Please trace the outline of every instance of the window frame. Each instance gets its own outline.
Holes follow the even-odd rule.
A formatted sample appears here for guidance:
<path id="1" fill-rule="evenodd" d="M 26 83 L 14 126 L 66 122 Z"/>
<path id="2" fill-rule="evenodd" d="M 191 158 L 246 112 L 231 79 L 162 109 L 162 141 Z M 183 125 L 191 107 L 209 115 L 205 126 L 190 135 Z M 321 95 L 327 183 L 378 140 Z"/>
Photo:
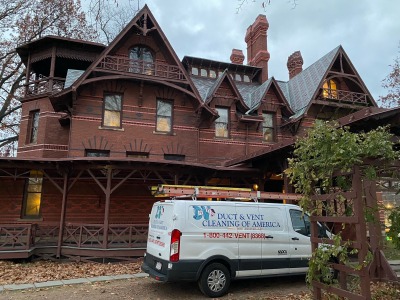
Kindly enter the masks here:
<path id="1" fill-rule="evenodd" d="M 272 142 L 276 142 L 276 113 L 274 112 L 267 111 L 263 111 L 262 114 L 263 119 L 262 124 L 262 138 L 263 142 L 272 143 Z M 265 126 L 265 115 L 270 115 L 272 119 L 272 127 L 270 126 Z M 266 140 L 265 137 L 266 129 L 272 129 L 272 139 L 270 140 Z"/>
<path id="2" fill-rule="evenodd" d="M 40 117 L 40 111 L 38 108 L 37 110 L 33 110 L 29 112 L 28 123 L 28 133 L 26 141 L 27 144 L 36 144 L 38 139 L 38 133 Z M 36 115 L 37 117 L 37 123 L 35 127 L 35 125 Z M 36 134 L 34 136 L 34 130 Z"/>
<path id="3" fill-rule="evenodd" d="M 174 101 L 170 99 L 157 98 L 156 105 L 156 113 L 155 128 L 155 132 L 160 133 L 172 134 L 173 132 L 174 112 Z M 168 117 L 170 121 L 170 127 L 169 131 L 159 130 L 158 131 L 159 118 L 165 118 Z M 169 105 L 171 109 L 171 113 L 170 116 L 167 116 L 159 114 L 159 102 L 163 102 Z"/>
<path id="4" fill-rule="evenodd" d="M 115 128 L 120 129 L 122 128 L 123 110 L 123 94 L 121 93 L 119 93 L 105 92 L 103 96 L 102 118 L 101 126 L 104 128 Z M 119 126 L 114 126 L 106 125 L 105 122 L 105 117 L 106 111 L 116 112 L 118 111 L 120 114 Z M 111 110 L 106 109 L 106 97 L 108 96 L 120 96 L 120 110 Z"/>
<path id="5" fill-rule="evenodd" d="M 164 153 L 164 160 L 177 161 L 185 161 L 186 157 L 184 154 L 168 154 Z"/>
<path id="6" fill-rule="evenodd" d="M 98 149 L 85 149 L 85 157 L 110 157 L 110 150 Z M 98 155 L 100 156 L 92 155 L 88 155 L 88 153 L 106 154 L 109 154 L 107 155 Z"/>
<path id="7" fill-rule="evenodd" d="M 42 212 L 43 185 L 44 179 L 43 172 L 39 170 L 31 170 L 29 176 L 26 180 L 24 186 L 24 190 L 21 208 L 21 212 L 20 217 L 22 219 L 33 220 L 37 220 L 42 218 L 41 212 Z M 29 195 L 32 194 L 39 194 L 39 207 L 38 211 L 36 215 L 31 215 L 27 214 L 28 203 Z M 31 183 L 31 179 L 38 179 L 39 175 L 40 173 L 40 180 L 41 178 L 40 187 L 40 192 L 33 191 L 29 191 L 30 183 Z M 32 172 L 36 172 L 36 176 L 33 176 Z"/>
<path id="8" fill-rule="evenodd" d="M 215 119 L 214 123 L 215 131 L 215 135 L 214 133 L 215 138 L 228 139 L 230 138 L 230 107 L 218 106 L 215 107 L 215 108 L 220 116 L 219 118 Z M 226 136 L 223 136 L 217 135 L 217 124 L 226 124 Z M 218 120 L 221 116 L 219 113 L 220 110 L 222 110 L 226 111 L 227 118 L 226 122 L 218 122 Z"/>

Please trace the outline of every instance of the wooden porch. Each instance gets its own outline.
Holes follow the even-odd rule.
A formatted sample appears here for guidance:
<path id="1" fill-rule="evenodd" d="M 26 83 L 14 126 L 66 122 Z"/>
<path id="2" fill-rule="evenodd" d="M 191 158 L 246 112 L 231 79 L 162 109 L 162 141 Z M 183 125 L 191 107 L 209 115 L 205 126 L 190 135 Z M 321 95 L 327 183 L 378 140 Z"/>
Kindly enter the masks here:
<path id="1" fill-rule="evenodd" d="M 53 224 L 0 224 L 0 259 L 21 258 L 27 258 L 34 257 L 45 258 L 68 257 L 81 260 L 96 258 L 110 258 L 122 260 L 128 260 L 143 255 L 146 247 L 148 227 L 148 224 L 110 224 L 105 235 L 104 224 L 66 223 L 60 232 L 60 224 Z M 59 233 L 62 232 L 61 239 Z"/>

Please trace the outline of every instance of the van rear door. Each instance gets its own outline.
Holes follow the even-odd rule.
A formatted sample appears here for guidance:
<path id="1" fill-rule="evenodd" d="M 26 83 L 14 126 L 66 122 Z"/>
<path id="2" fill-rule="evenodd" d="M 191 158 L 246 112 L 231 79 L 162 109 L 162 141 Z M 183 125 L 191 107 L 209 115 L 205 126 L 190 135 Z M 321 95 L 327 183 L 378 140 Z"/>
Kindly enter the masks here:
<path id="1" fill-rule="evenodd" d="M 173 227 L 174 217 L 174 206 L 172 202 L 158 202 L 153 205 L 150 217 L 149 226 L 148 238 L 147 245 L 147 253 L 148 253 L 163 260 L 169 260 L 170 256 L 170 252 L 171 232 Z"/>

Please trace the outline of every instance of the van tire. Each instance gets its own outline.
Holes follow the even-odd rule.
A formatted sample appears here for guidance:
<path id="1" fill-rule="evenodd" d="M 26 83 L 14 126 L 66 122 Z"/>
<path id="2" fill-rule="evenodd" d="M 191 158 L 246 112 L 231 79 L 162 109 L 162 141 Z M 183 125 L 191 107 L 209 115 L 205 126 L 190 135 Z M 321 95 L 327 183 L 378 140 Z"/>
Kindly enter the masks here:
<path id="1" fill-rule="evenodd" d="M 230 274 L 227 268 L 223 264 L 219 263 L 213 263 L 205 267 L 201 274 L 198 284 L 201 291 L 205 295 L 213 298 L 222 296 L 226 294 L 229 288 L 231 280 Z"/>

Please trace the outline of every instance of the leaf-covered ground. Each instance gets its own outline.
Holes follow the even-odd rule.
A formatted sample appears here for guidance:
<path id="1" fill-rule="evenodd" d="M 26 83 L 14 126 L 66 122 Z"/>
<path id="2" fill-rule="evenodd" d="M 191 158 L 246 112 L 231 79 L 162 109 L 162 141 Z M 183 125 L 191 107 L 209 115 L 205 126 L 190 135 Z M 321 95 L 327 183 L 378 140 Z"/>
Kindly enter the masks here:
<path id="1" fill-rule="evenodd" d="M 63 262 L 41 261 L 24 263 L 9 261 L 0 261 L 0 285 L 29 283 L 78 278 L 83 278 L 108 275 L 129 274 L 134 274 L 140 272 L 141 261 L 129 263 L 122 263 L 106 264 L 82 262 Z"/>
<path id="2" fill-rule="evenodd" d="M 0 285 L 30 283 L 64 279 L 83 278 L 108 275 L 129 274 L 134 274 L 140 272 L 141 261 L 126 263 L 120 263 L 106 264 L 82 262 L 63 262 L 41 261 L 24 263 L 20 262 L 4 261 L 0 261 Z M 228 294 L 227 299 L 266 299 L 270 300 L 274 299 L 297 300 L 313 300 L 311 291 L 306 289 L 304 284 L 299 287 L 289 286 L 285 287 L 286 278 L 275 278 L 277 285 L 283 284 L 278 294 L 271 291 L 271 286 L 260 287 L 260 291 L 253 290 L 251 296 L 240 290 L 233 294 Z M 372 300 L 381 300 L 400 299 L 400 284 L 382 283 L 371 283 Z M 156 285 L 156 281 L 150 280 L 138 281 L 139 283 Z M 143 291 L 143 295 L 152 297 L 147 293 L 150 291 Z M 330 297 L 326 296 L 322 299 L 333 299 Z M 17 300 L 17 293 L 13 293 Z M 112 288 L 110 293 L 115 293 Z M 140 289 L 138 285 L 135 290 Z M 136 299 L 129 297 L 125 299 Z M 115 283 L 121 285 L 123 283 Z"/>

